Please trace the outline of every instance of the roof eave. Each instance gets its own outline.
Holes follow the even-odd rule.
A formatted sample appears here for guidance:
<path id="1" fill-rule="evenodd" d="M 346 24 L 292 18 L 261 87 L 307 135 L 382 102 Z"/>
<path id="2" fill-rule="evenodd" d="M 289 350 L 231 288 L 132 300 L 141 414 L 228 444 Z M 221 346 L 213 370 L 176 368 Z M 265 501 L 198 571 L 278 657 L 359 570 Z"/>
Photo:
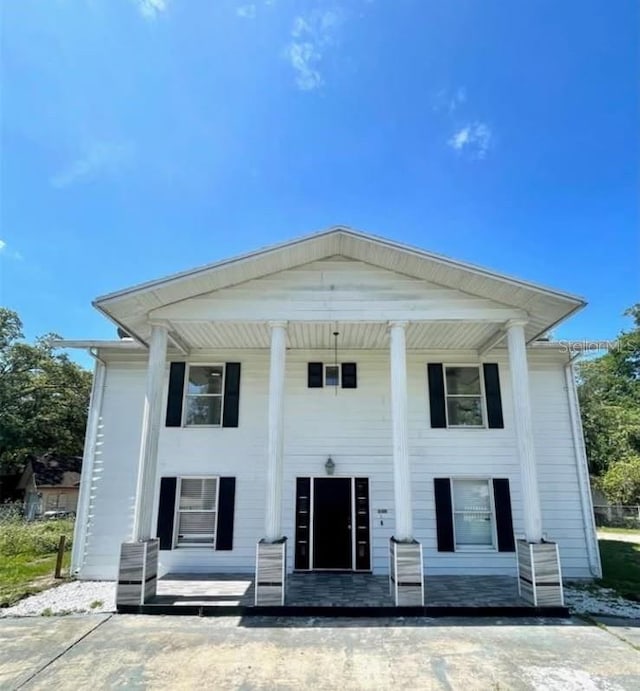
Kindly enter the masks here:
<path id="1" fill-rule="evenodd" d="M 443 255 L 427 252 L 418 248 L 359 231 L 343 226 L 336 226 L 320 232 L 303 236 L 289 241 L 269 246 L 247 253 L 165 277 L 140 284 L 96 298 L 92 304 L 113 322 L 125 329 L 108 311 L 103 308 L 104 304 L 130 296 L 131 294 L 145 292 L 157 287 L 186 279 L 236 263 L 242 262 L 293 247 L 297 245 L 333 235 L 341 234 L 375 243 L 397 251 L 410 253 L 420 258 L 440 263 L 447 266 L 471 272 L 490 279 L 502 281 L 520 287 L 582 305 L 586 304 L 584 298 L 508 275 L 497 273 L 476 265 L 455 260 Z M 134 336 L 138 340 L 145 342 L 140 337 Z"/>

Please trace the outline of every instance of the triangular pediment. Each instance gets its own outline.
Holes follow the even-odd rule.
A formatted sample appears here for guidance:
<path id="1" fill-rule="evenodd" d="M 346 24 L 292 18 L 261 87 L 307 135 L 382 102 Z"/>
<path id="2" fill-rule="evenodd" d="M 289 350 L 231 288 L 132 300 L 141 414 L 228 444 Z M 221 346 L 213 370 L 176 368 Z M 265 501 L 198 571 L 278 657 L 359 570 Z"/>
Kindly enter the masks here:
<path id="1" fill-rule="evenodd" d="M 573 296 L 441 256 L 340 227 L 320 233 L 154 281 L 98 298 L 95 302 L 96 307 L 140 341 L 145 342 L 150 330 L 149 317 L 176 304 L 201 300 L 204 295 L 210 300 L 222 300 L 222 291 L 236 291 L 238 295 L 253 281 L 264 280 L 263 286 L 267 286 L 270 277 L 290 272 L 289 278 L 303 274 L 305 267 L 317 262 L 353 262 L 389 272 L 386 276 L 395 286 L 396 291 L 405 291 L 407 298 L 414 288 L 423 299 L 427 293 L 435 298 L 437 291 L 447 291 L 447 299 L 455 300 L 470 299 L 480 306 L 480 301 L 520 310 L 528 316 L 527 337 L 533 339 L 584 305 L 581 299 Z M 311 291 L 313 283 L 301 282 L 300 291 Z M 349 283 L 345 283 L 343 291 L 346 295 Z M 320 284 L 319 290 L 325 290 L 324 284 Z M 367 291 L 360 285 L 360 293 Z"/>
<path id="2" fill-rule="evenodd" d="M 514 308 L 429 281 L 378 267 L 340 255 L 331 257 L 243 282 L 236 285 L 207 292 L 151 311 L 149 316 L 153 319 L 176 321 L 248 321 L 283 320 L 328 322 L 405 320 L 441 320 L 484 319 L 497 321 L 515 316 Z"/>

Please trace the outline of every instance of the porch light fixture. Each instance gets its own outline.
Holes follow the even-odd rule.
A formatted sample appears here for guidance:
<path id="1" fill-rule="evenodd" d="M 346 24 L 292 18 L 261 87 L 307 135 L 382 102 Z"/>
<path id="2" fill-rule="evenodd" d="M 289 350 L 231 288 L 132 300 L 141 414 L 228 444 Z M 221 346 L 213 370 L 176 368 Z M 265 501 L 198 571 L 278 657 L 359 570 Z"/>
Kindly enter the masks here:
<path id="1" fill-rule="evenodd" d="M 335 468 L 335 463 L 330 456 L 328 458 L 324 465 L 326 473 L 328 476 L 332 476 L 334 474 Z"/>

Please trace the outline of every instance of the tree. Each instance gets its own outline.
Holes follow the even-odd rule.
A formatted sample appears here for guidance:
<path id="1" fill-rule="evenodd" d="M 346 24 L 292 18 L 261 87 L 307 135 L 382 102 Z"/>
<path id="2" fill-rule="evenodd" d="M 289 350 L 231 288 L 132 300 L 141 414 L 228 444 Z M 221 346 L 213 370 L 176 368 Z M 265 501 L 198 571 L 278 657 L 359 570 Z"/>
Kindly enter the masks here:
<path id="1" fill-rule="evenodd" d="M 634 505 L 640 503 L 640 457 L 635 457 L 627 460 L 617 461 L 612 464 L 602 478 L 599 484 L 607 497 L 612 503 L 624 505 Z"/>
<path id="2" fill-rule="evenodd" d="M 22 323 L 17 313 L 6 308 L 0 308 L 0 472 L 19 471 L 30 455 L 39 455 L 49 452 L 61 455 L 78 455 L 82 454 L 91 384 L 91 374 L 71 361 L 67 355 L 54 352 L 53 341 L 58 337 L 52 333 L 37 339 L 32 345 L 23 340 Z"/>
<path id="3" fill-rule="evenodd" d="M 640 503 L 640 302 L 624 313 L 633 319 L 634 325 L 630 331 L 622 333 L 615 344 L 603 356 L 583 363 L 579 369 L 579 384 L 578 391 L 581 407 L 584 433 L 590 472 L 599 479 L 599 483 L 609 500 L 615 503 Z"/>

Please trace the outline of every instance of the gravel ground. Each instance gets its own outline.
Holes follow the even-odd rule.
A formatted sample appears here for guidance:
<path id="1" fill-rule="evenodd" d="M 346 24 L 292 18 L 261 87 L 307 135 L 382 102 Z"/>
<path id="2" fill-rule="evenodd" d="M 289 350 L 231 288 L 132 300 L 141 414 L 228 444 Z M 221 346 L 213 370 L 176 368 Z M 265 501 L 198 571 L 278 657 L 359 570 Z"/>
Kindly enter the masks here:
<path id="1" fill-rule="evenodd" d="M 50 589 L 22 600 L 15 605 L 5 609 L 0 609 L 0 617 L 19 616 L 56 615 L 80 612 L 115 612 L 115 582 L 83 581 L 74 581 Z"/>
<path id="2" fill-rule="evenodd" d="M 620 597 L 613 590 L 594 586 L 579 587 L 571 586 L 565 586 L 565 600 L 568 607 L 575 613 L 608 615 L 626 618 L 640 619 L 640 604 Z"/>
<path id="3" fill-rule="evenodd" d="M 115 612 L 115 582 L 75 581 L 48 590 L 25 599 L 10 608 L 0 610 L 0 617 L 21 616 L 56 615 L 80 612 Z M 640 619 L 640 604 L 618 597 L 614 591 L 605 588 L 566 586 L 565 594 L 567 604 L 574 613 L 597 614 Z"/>

